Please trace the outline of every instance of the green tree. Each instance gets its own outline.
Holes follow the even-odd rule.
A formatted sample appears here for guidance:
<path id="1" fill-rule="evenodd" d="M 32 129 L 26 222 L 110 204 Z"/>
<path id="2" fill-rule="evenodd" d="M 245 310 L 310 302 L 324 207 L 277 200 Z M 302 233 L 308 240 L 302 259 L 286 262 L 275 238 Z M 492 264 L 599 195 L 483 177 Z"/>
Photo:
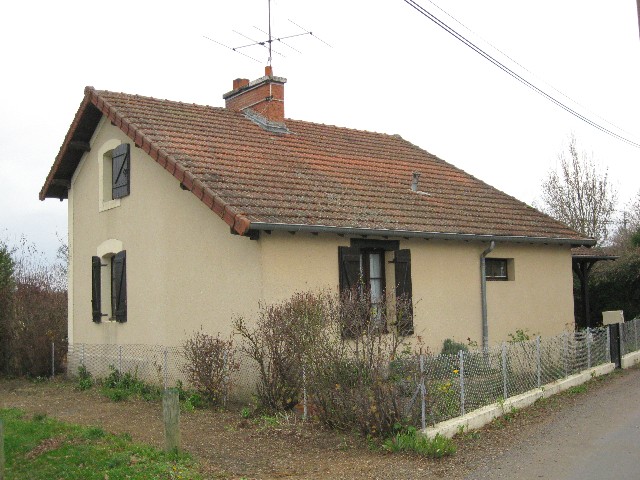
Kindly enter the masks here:
<path id="1" fill-rule="evenodd" d="M 9 341 L 10 323 L 12 316 L 12 302 L 14 286 L 14 263 L 10 251 L 5 244 L 0 242 L 0 372 L 7 372 L 7 356 Z"/>

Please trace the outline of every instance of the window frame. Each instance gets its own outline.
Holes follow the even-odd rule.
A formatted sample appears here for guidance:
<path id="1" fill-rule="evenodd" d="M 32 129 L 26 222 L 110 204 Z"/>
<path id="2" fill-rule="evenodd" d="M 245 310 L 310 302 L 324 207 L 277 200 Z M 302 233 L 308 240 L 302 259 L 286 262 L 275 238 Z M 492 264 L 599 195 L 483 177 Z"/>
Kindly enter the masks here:
<path id="1" fill-rule="evenodd" d="M 511 280 L 509 272 L 509 263 L 510 259 L 504 258 L 485 258 L 485 277 L 487 281 L 507 281 Z M 504 271 L 504 275 L 491 273 L 491 275 L 489 271 L 491 266 L 501 265 L 501 268 L 498 270 Z"/>

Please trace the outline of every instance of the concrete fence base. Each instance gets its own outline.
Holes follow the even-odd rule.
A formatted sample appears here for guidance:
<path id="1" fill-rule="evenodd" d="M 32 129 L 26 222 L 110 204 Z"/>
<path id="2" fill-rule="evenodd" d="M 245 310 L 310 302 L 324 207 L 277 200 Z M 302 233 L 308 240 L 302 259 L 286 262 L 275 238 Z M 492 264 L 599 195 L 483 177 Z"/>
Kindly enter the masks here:
<path id="1" fill-rule="evenodd" d="M 610 363 L 601 365 L 553 382 L 525 393 L 511 397 L 502 402 L 489 405 L 470 412 L 465 415 L 448 420 L 426 428 L 421 432 L 431 439 L 438 434 L 450 438 L 462 430 L 466 431 L 478 429 L 515 408 L 520 409 L 530 405 L 540 398 L 546 398 L 555 394 L 586 382 L 595 377 L 611 373 L 615 368 L 615 364 Z M 640 362 L 640 352 L 636 352 L 638 357 L 636 362 Z"/>
<path id="2" fill-rule="evenodd" d="M 636 351 L 625 355 L 623 355 L 621 362 L 622 368 L 624 369 L 632 367 L 636 365 L 640 364 L 640 351 Z"/>

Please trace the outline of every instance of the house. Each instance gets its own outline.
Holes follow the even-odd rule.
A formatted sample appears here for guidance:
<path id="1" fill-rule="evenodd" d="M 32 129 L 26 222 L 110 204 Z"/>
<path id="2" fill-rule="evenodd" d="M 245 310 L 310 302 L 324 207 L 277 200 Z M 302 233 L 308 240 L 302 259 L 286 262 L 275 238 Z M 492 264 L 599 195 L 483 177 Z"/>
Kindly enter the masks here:
<path id="1" fill-rule="evenodd" d="M 224 95 L 225 109 L 85 88 L 84 97 L 39 196 L 69 200 L 69 343 L 177 345 L 200 326 L 211 332 L 230 333 L 233 316 L 255 317 L 259 304 L 287 300 L 295 291 L 346 288 L 362 279 L 378 302 L 384 290 L 411 298 L 415 316 L 402 328 L 438 352 L 445 338 L 496 344 L 518 328 L 549 336 L 573 326 L 572 271 L 571 247 L 591 245 L 595 242 L 396 135 L 388 135 L 288 119 L 284 116 L 284 80 L 267 67 L 264 76 L 253 81 L 235 79 L 232 90 Z"/>

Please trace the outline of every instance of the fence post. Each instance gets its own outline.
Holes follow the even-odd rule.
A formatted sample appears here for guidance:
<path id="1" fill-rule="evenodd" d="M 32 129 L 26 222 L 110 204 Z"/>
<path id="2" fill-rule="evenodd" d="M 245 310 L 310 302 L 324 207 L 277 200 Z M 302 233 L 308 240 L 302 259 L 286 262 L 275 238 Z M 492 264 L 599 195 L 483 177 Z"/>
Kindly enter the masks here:
<path id="1" fill-rule="evenodd" d="M 568 332 L 564 332 L 563 337 L 563 352 L 564 368 L 565 378 L 568 377 Z"/>
<path id="2" fill-rule="evenodd" d="M 4 420 L 0 419 L 0 480 L 4 480 L 5 476 L 4 475 L 5 460 L 4 445 L 4 426 L 3 421 Z"/>
<path id="3" fill-rule="evenodd" d="M 608 360 L 610 364 L 611 362 L 611 357 L 610 332 L 610 328 L 606 327 L 606 359 L 604 360 Z"/>
<path id="4" fill-rule="evenodd" d="M 119 373 L 122 373 L 122 345 L 119 345 L 118 350 L 118 369 Z"/>
<path id="5" fill-rule="evenodd" d="M 176 452 L 180 450 L 180 444 L 179 411 L 179 397 L 177 389 L 168 389 L 164 391 L 162 404 L 163 410 L 163 415 L 165 434 L 165 450 L 168 452 Z"/>
<path id="6" fill-rule="evenodd" d="M 537 385 L 539 389 L 541 386 L 541 353 L 540 340 L 540 336 L 536 336 L 536 351 L 537 373 Z"/>
<path id="7" fill-rule="evenodd" d="M 426 388 L 424 378 L 424 355 L 420 354 L 419 357 L 419 361 L 421 377 L 420 390 L 421 388 L 421 424 L 423 431 L 426 427 Z"/>
<path id="8" fill-rule="evenodd" d="M 52 342 L 51 347 L 51 378 L 53 379 L 55 376 L 55 342 Z"/>
<path id="9" fill-rule="evenodd" d="M 166 347 L 164 348 L 163 357 L 163 386 L 165 391 L 167 389 L 168 381 L 168 376 L 167 372 L 168 368 L 168 352 Z"/>
<path id="10" fill-rule="evenodd" d="M 306 371 L 305 364 L 303 361 L 302 368 L 303 392 L 303 420 L 306 421 L 308 417 L 308 403 L 307 399 L 306 378 Z"/>
<path id="11" fill-rule="evenodd" d="M 85 343 L 81 344 L 81 365 L 84 366 L 85 366 Z"/>
<path id="12" fill-rule="evenodd" d="M 502 359 L 503 381 L 503 395 L 505 401 L 508 398 L 507 379 L 507 348 L 506 343 L 502 342 Z"/>
<path id="13" fill-rule="evenodd" d="M 587 327 L 586 331 L 586 335 L 587 355 L 587 368 L 591 368 L 591 343 L 590 339 L 591 337 L 591 333 L 589 327 Z"/>
<path id="14" fill-rule="evenodd" d="M 637 325 L 639 320 L 638 319 L 634 319 L 633 323 L 634 325 L 634 332 L 635 342 L 634 342 L 636 352 L 639 348 L 638 347 L 638 330 Z"/>
<path id="15" fill-rule="evenodd" d="M 460 391 L 461 411 L 461 415 L 465 415 L 465 396 L 464 373 L 464 351 L 460 349 L 459 354 L 459 364 L 460 386 Z"/>

